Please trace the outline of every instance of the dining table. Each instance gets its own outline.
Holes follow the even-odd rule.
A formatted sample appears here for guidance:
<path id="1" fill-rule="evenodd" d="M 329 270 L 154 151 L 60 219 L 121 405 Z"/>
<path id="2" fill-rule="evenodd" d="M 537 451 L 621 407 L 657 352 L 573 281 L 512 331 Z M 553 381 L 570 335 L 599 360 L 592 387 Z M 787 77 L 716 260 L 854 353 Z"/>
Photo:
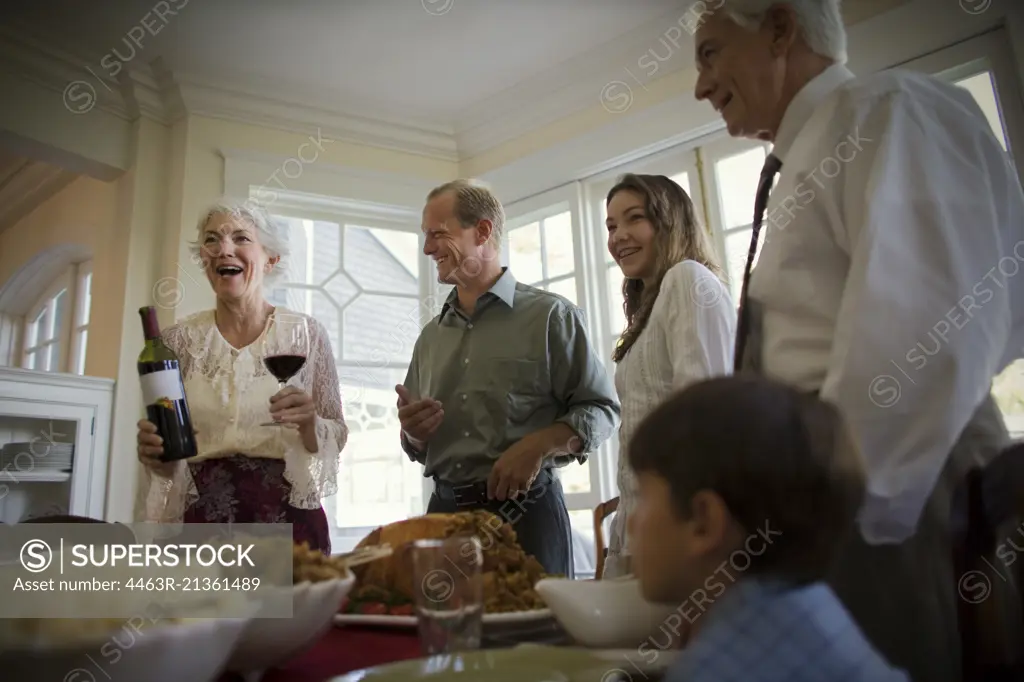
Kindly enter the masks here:
<path id="1" fill-rule="evenodd" d="M 305 650 L 286 662 L 263 673 L 259 682 L 324 682 L 348 673 L 386 664 L 425 657 L 416 629 L 397 629 L 347 624 L 343 626 L 333 626 Z M 538 628 L 534 626 L 524 631 L 485 636 L 481 644 L 482 648 L 498 648 L 513 647 L 525 641 L 530 641 L 564 645 L 570 642 L 568 636 L 556 621 L 552 620 Z M 244 682 L 250 678 L 230 673 L 222 676 L 217 682 Z"/>
<path id="2" fill-rule="evenodd" d="M 389 663 L 423 657 L 419 638 L 415 630 L 395 630 L 378 628 L 345 626 L 341 627 L 332 627 L 308 648 L 280 666 L 265 671 L 260 678 L 260 682 L 325 682 L 346 673 Z M 226 672 L 217 682 L 243 682 L 251 677 Z"/>

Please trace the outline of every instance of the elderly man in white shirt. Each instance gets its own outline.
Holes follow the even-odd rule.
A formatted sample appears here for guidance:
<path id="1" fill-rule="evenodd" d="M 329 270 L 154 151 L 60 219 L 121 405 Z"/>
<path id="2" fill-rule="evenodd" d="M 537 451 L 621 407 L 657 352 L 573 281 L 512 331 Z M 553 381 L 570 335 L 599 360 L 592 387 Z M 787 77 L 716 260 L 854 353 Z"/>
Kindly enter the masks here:
<path id="1" fill-rule="evenodd" d="M 1024 343 L 1024 276 L 1015 277 L 1024 259 L 1024 194 L 1012 165 L 969 92 L 924 75 L 892 70 L 858 78 L 846 68 L 846 38 L 837 0 L 716 0 L 714 9 L 702 16 L 694 37 L 698 75 L 695 96 L 714 105 L 733 136 L 773 142 L 755 200 L 754 231 L 741 297 L 736 350 L 737 371 L 757 371 L 816 393 L 839 406 L 862 444 L 869 478 L 867 499 L 830 582 L 869 638 L 888 659 L 920 681 L 958 681 L 960 667 L 956 612 L 957 589 L 947 536 L 951 490 L 971 465 L 990 460 L 1007 441 L 1005 426 L 990 394 L 992 378 L 1021 354 Z"/>

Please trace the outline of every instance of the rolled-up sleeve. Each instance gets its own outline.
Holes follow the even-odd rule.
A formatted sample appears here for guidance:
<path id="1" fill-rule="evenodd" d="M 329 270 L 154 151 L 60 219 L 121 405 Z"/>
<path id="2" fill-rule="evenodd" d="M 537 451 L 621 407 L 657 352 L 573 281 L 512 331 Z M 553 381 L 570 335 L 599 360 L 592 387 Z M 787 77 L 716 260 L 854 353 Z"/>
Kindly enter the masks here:
<path id="1" fill-rule="evenodd" d="M 581 463 L 586 462 L 588 453 L 593 452 L 614 433 L 620 422 L 620 406 L 611 377 L 590 343 L 582 310 L 574 306 L 561 306 L 553 310 L 548 327 L 548 350 L 550 358 L 552 390 L 555 396 L 564 406 L 565 413 L 556 420 L 571 427 L 580 439 L 580 450 L 575 458 Z"/>

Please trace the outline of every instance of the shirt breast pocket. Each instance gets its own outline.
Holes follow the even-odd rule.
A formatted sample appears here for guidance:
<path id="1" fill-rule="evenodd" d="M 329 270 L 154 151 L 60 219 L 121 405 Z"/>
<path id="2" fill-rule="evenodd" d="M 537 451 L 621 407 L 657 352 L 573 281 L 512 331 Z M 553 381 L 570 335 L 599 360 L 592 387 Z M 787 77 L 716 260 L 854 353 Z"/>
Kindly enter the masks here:
<path id="1" fill-rule="evenodd" d="M 496 389 L 510 394 L 531 395 L 546 395 L 550 390 L 550 377 L 546 373 L 544 363 L 536 360 L 517 358 L 496 358 L 488 363 L 488 375 L 491 385 Z"/>
<path id="2" fill-rule="evenodd" d="M 525 422 L 538 412 L 551 404 L 551 380 L 545 363 L 535 360 L 516 358 L 502 358 L 493 360 L 490 365 L 493 390 L 499 392 L 498 397 L 504 405 L 508 421 L 513 424 Z"/>

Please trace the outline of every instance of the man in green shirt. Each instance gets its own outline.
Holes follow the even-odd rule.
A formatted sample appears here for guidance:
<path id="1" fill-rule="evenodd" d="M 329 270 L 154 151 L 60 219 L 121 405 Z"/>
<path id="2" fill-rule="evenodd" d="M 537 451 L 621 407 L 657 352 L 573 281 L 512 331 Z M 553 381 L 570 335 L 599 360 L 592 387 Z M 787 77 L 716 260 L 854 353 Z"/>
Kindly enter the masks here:
<path id="1" fill-rule="evenodd" d="M 436 482 L 427 513 L 489 509 L 511 524 L 524 550 L 538 559 L 548 574 L 573 575 L 571 529 L 562 490 L 552 469 L 585 461 L 618 427 L 620 408 L 611 379 L 587 338 L 582 310 L 561 296 L 517 282 L 509 269 L 500 266 L 499 251 L 504 223 L 503 207 L 489 190 L 460 179 L 432 190 L 423 213 L 424 253 L 435 260 L 440 282 L 455 285 L 439 315 L 426 325 L 417 339 L 405 383 L 396 387 L 404 450 Z"/>

